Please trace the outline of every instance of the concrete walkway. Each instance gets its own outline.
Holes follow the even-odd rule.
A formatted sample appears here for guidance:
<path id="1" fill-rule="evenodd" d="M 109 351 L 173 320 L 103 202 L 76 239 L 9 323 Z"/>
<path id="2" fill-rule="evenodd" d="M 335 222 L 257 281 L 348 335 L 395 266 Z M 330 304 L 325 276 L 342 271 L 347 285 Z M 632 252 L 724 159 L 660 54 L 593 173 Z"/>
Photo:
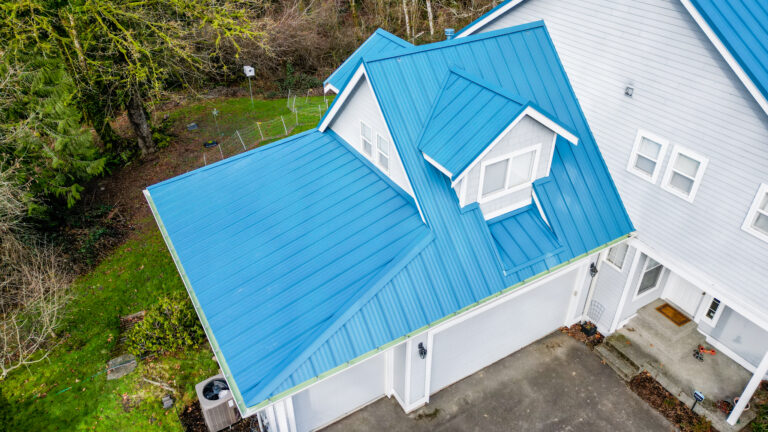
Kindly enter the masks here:
<path id="1" fill-rule="evenodd" d="M 623 381 L 593 353 L 582 344 L 563 334 L 555 333 L 515 353 L 432 396 L 429 405 L 406 415 L 394 399 L 384 398 L 326 428 L 327 432 L 350 431 L 584 431 L 674 431 L 670 423 L 628 389 Z"/>

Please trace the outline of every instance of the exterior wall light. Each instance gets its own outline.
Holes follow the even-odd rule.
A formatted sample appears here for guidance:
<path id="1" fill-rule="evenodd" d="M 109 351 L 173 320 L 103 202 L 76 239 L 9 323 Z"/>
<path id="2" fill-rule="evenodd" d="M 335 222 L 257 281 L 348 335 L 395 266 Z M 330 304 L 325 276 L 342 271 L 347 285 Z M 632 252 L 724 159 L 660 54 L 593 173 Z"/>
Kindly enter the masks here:
<path id="1" fill-rule="evenodd" d="M 633 95 L 633 87 L 628 86 L 625 88 L 625 92 L 624 94 L 629 97 L 632 97 Z"/>
<path id="2" fill-rule="evenodd" d="M 427 349 L 424 347 L 423 343 L 419 343 L 418 346 L 418 352 L 421 359 L 425 359 L 427 354 Z"/>

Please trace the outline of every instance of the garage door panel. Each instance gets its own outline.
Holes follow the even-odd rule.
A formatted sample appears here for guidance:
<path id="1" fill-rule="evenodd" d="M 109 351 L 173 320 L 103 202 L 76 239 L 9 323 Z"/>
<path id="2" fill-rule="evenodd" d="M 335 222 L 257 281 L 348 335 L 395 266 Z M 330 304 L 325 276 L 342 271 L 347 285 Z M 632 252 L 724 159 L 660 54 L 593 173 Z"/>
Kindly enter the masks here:
<path id="1" fill-rule="evenodd" d="M 565 320 L 574 287 L 576 271 L 571 272 L 536 287 L 529 291 L 459 323 L 435 333 L 433 343 L 432 376 L 430 382 L 430 393 L 433 393 L 499 360 L 559 328 Z"/>

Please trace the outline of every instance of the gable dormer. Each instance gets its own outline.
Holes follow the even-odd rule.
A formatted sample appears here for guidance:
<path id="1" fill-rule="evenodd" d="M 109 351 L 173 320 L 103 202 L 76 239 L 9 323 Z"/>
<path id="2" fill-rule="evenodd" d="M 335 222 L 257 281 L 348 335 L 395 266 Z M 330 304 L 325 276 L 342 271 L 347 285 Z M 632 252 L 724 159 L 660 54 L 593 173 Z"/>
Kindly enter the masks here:
<path id="1" fill-rule="evenodd" d="M 448 177 L 462 207 L 476 202 L 487 220 L 500 216 L 535 202 L 533 182 L 548 177 L 556 145 L 577 145 L 578 138 L 558 122 L 525 99 L 490 84 L 456 69 L 452 69 L 435 104 L 419 145 L 426 160 Z"/>

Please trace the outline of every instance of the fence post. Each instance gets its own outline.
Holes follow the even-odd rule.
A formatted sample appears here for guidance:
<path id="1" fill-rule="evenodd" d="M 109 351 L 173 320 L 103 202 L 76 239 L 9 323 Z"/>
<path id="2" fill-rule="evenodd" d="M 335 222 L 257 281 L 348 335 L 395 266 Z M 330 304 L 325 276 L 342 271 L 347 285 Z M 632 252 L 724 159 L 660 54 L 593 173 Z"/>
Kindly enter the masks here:
<path id="1" fill-rule="evenodd" d="M 204 166 L 207 166 L 207 162 L 205 153 L 203 154 L 204 162 Z"/>
<path id="2" fill-rule="evenodd" d="M 222 161 L 224 158 L 222 148 L 222 143 L 218 143 L 217 145 L 219 149 Z"/>
<path id="3" fill-rule="evenodd" d="M 295 123 L 296 125 L 300 124 L 298 122 L 298 111 L 294 111 L 295 115 Z"/>
<path id="4" fill-rule="evenodd" d="M 309 90 L 308 88 L 307 93 L 305 100 L 305 103 L 308 103 L 308 99 L 310 92 L 310 88 Z"/>
<path id="5" fill-rule="evenodd" d="M 257 126 L 259 130 L 260 134 L 262 140 L 264 140 L 264 138 L 262 130 L 260 126 L 260 122 L 257 122 Z"/>
<path id="6" fill-rule="evenodd" d="M 287 128 L 283 117 L 281 114 L 281 119 L 284 127 L 285 135 L 289 134 L 288 133 Z"/>
<path id="7" fill-rule="evenodd" d="M 296 111 L 296 95 L 294 95 L 293 104 L 293 111 Z"/>
<path id="8" fill-rule="evenodd" d="M 239 130 L 236 130 L 236 136 L 237 134 L 239 141 L 240 139 L 241 144 L 243 147 L 244 151 L 247 150 L 247 149 L 244 143 L 240 134 L 239 135 Z"/>

